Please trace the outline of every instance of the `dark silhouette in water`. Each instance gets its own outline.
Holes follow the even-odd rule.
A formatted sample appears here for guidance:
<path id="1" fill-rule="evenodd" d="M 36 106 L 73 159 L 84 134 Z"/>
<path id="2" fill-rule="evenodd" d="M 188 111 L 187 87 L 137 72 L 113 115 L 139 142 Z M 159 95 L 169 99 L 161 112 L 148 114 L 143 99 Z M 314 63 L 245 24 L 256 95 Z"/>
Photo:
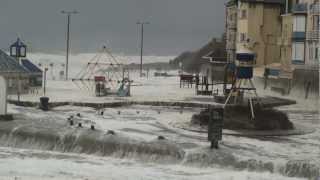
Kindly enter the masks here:
<path id="1" fill-rule="evenodd" d="M 294 128 L 293 124 L 288 118 L 286 113 L 270 108 L 255 108 L 255 118 L 256 119 L 252 120 L 249 115 L 251 110 L 247 107 L 243 106 L 228 107 L 228 105 L 225 110 L 224 117 L 224 128 L 234 130 L 241 130 L 245 129 L 250 130 L 289 130 Z M 191 122 L 194 124 L 204 125 L 208 125 L 209 119 L 209 110 L 207 109 L 202 111 L 198 114 L 193 115 Z"/>

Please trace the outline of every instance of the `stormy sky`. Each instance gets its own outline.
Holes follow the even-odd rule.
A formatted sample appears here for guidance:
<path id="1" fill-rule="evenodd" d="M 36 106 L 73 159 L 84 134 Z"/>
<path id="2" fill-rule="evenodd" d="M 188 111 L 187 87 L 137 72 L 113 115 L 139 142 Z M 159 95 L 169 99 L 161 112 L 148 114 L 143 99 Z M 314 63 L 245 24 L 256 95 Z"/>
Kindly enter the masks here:
<path id="1" fill-rule="evenodd" d="M 71 17 L 71 48 L 73 53 L 88 52 L 94 52 L 103 44 L 107 44 L 114 52 L 134 55 L 139 54 L 139 46 L 140 30 L 136 22 L 139 20 L 148 21 L 151 23 L 145 27 L 145 54 L 150 55 L 176 55 L 184 51 L 197 49 L 214 37 L 220 37 L 224 30 L 224 21 L 225 17 L 224 4 L 227 0 L 0 0 L 0 48 L 8 51 L 8 47 L 18 36 L 26 42 L 32 52 L 50 52 L 52 53 L 63 52 L 65 48 L 66 26 L 66 17 L 60 13 L 63 10 L 76 10 L 80 13 Z"/>

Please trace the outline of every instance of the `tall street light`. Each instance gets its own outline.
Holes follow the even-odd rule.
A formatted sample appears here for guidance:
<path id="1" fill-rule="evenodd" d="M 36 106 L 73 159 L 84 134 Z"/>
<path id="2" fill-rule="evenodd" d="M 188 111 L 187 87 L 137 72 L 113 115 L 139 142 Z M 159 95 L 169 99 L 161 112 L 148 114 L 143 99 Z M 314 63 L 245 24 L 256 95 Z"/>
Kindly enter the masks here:
<path id="1" fill-rule="evenodd" d="M 144 25 L 149 24 L 151 23 L 147 22 L 141 22 L 139 21 L 135 24 L 140 25 L 141 25 L 141 41 L 140 48 L 141 46 L 140 57 L 140 77 L 142 77 L 142 71 L 143 55 L 143 49 L 144 33 Z"/>
<path id="2" fill-rule="evenodd" d="M 69 58 L 70 42 L 70 19 L 72 14 L 78 14 L 78 12 L 74 10 L 72 11 L 63 11 L 65 10 L 61 11 L 61 13 L 67 15 L 67 32 L 66 47 L 66 80 L 68 80 L 68 66 Z"/>

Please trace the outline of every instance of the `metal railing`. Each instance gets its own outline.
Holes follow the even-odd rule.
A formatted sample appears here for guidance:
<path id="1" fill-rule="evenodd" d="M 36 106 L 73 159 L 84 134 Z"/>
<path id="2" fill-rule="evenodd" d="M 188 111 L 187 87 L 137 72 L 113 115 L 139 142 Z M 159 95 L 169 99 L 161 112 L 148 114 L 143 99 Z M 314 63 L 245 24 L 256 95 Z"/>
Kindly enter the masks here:
<path id="1" fill-rule="evenodd" d="M 320 14 L 320 3 L 319 2 L 317 3 L 311 4 L 309 10 L 310 13 L 313 14 Z"/>
<path id="2" fill-rule="evenodd" d="M 320 30 L 314 30 L 312 31 L 308 31 L 307 33 L 307 37 L 306 35 L 307 39 L 308 40 L 318 40 L 319 42 L 320 32 L 319 33 Z"/>
<path id="3" fill-rule="evenodd" d="M 295 41 L 304 41 L 306 38 L 306 33 L 304 32 L 293 32 L 292 35 L 292 40 Z"/>
<path id="4" fill-rule="evenodd" d="M 295 4 L 292 8 L 292 13 L 307 13 L 308 11 L 308 5 L 305 3 L 301 3 L 299 4 Z"/>

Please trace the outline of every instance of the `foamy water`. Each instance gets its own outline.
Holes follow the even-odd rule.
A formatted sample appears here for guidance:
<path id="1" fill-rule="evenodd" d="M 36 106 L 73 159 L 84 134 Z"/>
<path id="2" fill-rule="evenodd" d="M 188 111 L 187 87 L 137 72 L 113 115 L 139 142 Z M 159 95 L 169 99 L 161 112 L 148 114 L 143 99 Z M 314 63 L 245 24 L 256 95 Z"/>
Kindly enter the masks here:
<path id="1" fill-rule="evenodd" d="M 210 150 L 205 134 L 190 133 L 173 127 L 168 129 L 160 124 L 169 125 L 174 122 L 190 118 L 193 113 L 201 111 L 198 109 L 185 109 L 182 114 L 179 108 L 154 107 L 146 106 L 138 106 L 115 108 L 106 108 L 102 117 L 93 108 L 68 106 L 58 107 L 52 111 L 45 112 L 32 108 L 23 108 L 10 105 L 9 110 L 14 113 L 21 113 L 29 117 L 33 117 L 34 124 L 14 128 L 11 136 L 1 136 L 1 144 L 12 147 L 19 147 L 19 149 L 11 148 L 0 148 L 1 166 L 10 165 L 0 169 L 0 177 L 17 175 L 27 179 L 38 178 L 55 178 L 102 179 L 110 177 L 114 179 L 241 179 L 286 179 L 291 176 L 298 177 L 316 177 L 319 173 L 319 165 L 320 153 L 316 147 L 320 147 L 319 132 L 300 136 L 278 137 L 263 139 L 256 139 L 240 137 L 224 136 L 219 150 Z M 290 112 L 290 116 L 293 121 L 303 123 L 310 126 L 315 126 L 318 121 L 312 113 L 305 113 L 301 119 L 301 113 Z M 69 127 L 66 118 L 81 111 L 81 117 L 76 121 L 83 122 L 83 129 Z M 116 134 L 114 138 L 107 136 L 103 140 L 100 134 L 90 133 L 89 126 L 94 123 L 98 131 L 114 130 Z M 61 138 L 75 135 L 76 138 L 60 143 L 54 137 L 55 132 L 59 132 Z M 104 142 L 110 144 L 101 149 L 96 146 L 98 138 L 100 143 Z M 167 139 L 164 145 L 156 139 L 160 134 Z M 31 168 L 24 168 L 31 164 L 37 164 Z M 117 151 L 111 150 L 113 146 L 117 147 Z M 47 132 L 40 129 L 51 128 Z M 120 144 L 115 146 L 113 142 Z M 181 148 L 176 149 L 176 145 Z"/>

